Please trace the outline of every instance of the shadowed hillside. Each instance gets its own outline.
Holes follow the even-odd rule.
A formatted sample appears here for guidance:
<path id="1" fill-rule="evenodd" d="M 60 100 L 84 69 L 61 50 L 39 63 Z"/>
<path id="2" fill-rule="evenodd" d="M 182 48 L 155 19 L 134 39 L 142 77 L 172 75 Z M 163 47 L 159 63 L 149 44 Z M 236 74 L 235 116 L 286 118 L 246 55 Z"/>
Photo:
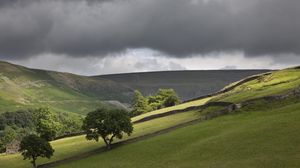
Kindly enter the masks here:
<path id="1" fill-rule="evenodd" d="M 111 80 L 127 86 L 134 90 L 140 90 L 145 96 L 153 94 L 160 88 L 171 88 L 175 89 L 178 94 L 184 101 L 208 94 L 210 94 L 218 91 L 227 85 L 233 82 L 249 76 L 262 73 L 267 72 L 267 70 L 201 70 L 197 71 L 173 71 L 157 72 L 135 73 L 105 75 L 94 77 L 98 79 L 104 78 Z"/>

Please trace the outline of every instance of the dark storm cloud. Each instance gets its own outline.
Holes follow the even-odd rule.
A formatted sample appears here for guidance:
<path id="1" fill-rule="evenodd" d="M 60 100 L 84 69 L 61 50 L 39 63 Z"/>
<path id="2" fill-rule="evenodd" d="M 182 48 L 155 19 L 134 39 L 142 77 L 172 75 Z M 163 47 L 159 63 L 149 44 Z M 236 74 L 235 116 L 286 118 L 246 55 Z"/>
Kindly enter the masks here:
<path id="1" fill-rule="evenodd" d="M 76 57 L 83 56 L 94 56 L 123 51 L 128 48 L 149 48 L 163 52 L 169 55 L 178 57 L 215 52 L 243 51 L 249 56 L 293 54 L 300 55 L 300 0 L 294 0 L 175 0 L 94 0 L 90 1 L 78 0 L 32 0 L 26 1 L 14 0 L 10 1 L 5 0 L 0 2 L 0 58 L 23 58 L 44 53 L 63 54 Z"/>

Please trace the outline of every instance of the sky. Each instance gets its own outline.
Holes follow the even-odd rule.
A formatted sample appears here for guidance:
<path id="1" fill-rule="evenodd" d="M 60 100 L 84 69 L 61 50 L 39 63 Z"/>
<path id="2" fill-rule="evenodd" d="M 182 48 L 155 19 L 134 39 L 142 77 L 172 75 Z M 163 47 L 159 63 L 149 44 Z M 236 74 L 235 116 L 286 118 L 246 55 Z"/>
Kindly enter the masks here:
<path id="1" fill-rule="evenodd" d="M 294 0 L 161 0 L 15 0 L 0 0 L 0 60 L 4 60 L 34 68 L 45 69 L 68 72 L 85 75 L 91 75 L 147 71 L 174 70 L 227 69 L 276 69 L 300 65 L 300 0 Z"/>

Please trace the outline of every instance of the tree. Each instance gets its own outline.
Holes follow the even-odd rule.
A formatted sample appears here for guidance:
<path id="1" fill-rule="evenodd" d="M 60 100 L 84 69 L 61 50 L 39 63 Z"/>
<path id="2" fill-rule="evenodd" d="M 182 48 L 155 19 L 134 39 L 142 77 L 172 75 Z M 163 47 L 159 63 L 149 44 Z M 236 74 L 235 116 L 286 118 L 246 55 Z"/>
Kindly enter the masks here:
<path id="1" fill-rule="evenodd" d="M 162 101 L 158 98 L 159 97 L 155 95 L 153 96 L 149 96 L 147 97 L 147 101 L 149 105 L 151 108 L 151 110 L 157 110 L 162 108 Z"/>
<path id="2" fill-rule="evenodd" d="M 33 113 L 31 111 L 27 110 L 17 110 L 19 111 L 12 112 L 8 112 L 2 113 L 0 117 L 0 121 L 3 120 L 4 127 L 6 125 L 12 126 L 16 126 L 22 128 L 28 127 L 32 128 L 34 127 L 33 118 Z"/>
<path id="3" fill-rule="evenodd" d="M 40 108 L 34 112 L 34 116 L 36 128 L 36 131 L 40 136 L 48 141 L 49 141 L 53 140 L 60 129 L 61 125 L 58 121 L 57 115 L 56 115 L 47 108 Z"/>
<path id="4" fill-rule="evenodd" d="M 4 130 L 6 125 L 6 118 L 2 115 L 4 114 L 1 115 L 0 113 L 0 130 Z"/>
<path id="5" fill-rule="evenodd" d="M 61 124 L 61 128 L 59 132 L 58 131 L 58 136 L 71 134 L 72 133 L 77 133 L 82 132 L 82 129 L 83 117 L 78 115 L 66 113 L 58 113 L 57 115 L 59 120 Z"/>
<path id="6" fill-rule="evenodd" d="M 177 94 L 174 90 L 175 89 L 159 89 L 159 90 L 156 96 L 157 96 L 158 99 L 162 102 L 162 106 L 164 107 L 168 107 L 173 106 L 180 103 L 180 100 Z"/>
<path id="7" fill-rule="evenodd" d="M 4 143 L 0 140 L 0 153 L 1 153 L 5 152 L 6 148 Z"/>
<path id="8" fill-rule="evenodd" d="M 10 126 L 6 126 L 4 130 L 2 131 L 0 131 L 0 153 L 5 152 L 6 148 L 6 145 L 10 143 L 15 139 L 17 138 L 17 134 L 15 130 L 11 127 Z"/>
<path id="9" fill-rule="evenodd" d="M 180 103 L 180 100 L 178 96 L 176 95 L 170 95 L 170 96 L 166 98 L 163 102 L 163 106 L 166 107 L 174 106 Z"/>
<path id="10" fill-rule="evenodd" d="M 37 168 L 36 161 L 38 157 L 45 157 L 49 159 L 53 156 L 54 150 L 50 144 L 49 142 L 44 139 L 39 137 L 39 136 L 33 134 L 26 136 L 22 139 L 20 146 L 20 153 L 21 151 L 24 159 L 25 160 L 27 159 L 32 160 L 31 162 L 34 168 Z"/>
<path id="11" fill-rule="evenodd" d="M 147 100 L 142 94 L 142 93 L 137 90 L 135 90 L 135 94 L 133 106 L 133 110 L 131 112 L 131 116 L 135 116 L 149 111 L 151 110 L 149 105 L 148 104 Z"/>
<path id="12" fill-rule="evenodd" d="M 0 133 L 0 138 L 1 142 L 5 145 L 11 143 L 15 138 L 16 140 L 17 135 L 16 131 L 11 127 L 10 126 L 6 126 L 4 130 Z"/>
<path id="13" fill-rule="evenodd" d="M 98 110 L 88 113 L 83 123 L 83 128 L 86 133 L 86 136 L 87 140 L 96 140 L 98 143 L 100 137 L 103 139 L 108 149 L 110 149 L 114 138 L 122 139 L 124 133 L 130 136 L 133 130 L 133 128 L 130 117 L 126 111 L 119 109 L 113 109 L 109 110 L 103 109 L 98 109 Z"/>

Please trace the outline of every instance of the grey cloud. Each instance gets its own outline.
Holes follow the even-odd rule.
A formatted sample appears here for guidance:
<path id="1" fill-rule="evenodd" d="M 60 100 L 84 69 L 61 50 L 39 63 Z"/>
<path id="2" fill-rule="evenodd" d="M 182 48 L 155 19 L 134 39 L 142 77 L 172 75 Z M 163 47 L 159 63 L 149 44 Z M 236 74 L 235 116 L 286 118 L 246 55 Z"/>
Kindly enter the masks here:
<path id="1" fill-rule="evenodd" d="M 177 63 L 171 61 L 169 62 L 161 62 L 156 58 L 147 59 L 143 58 L 145 59 L 140 59 L 139 61 L 135 63 L 133 67 L 137 70 L 143 71 L 146 70 L 179 70 L 183 70 L 187 69 L 183 66 Z"/>
<path id="2" fill-rule="evenodd" d="M 223 70 L 230 70 L 237 69 L 237 66 L 233 65 L 228 65 L 220 69 Z"/>
<path id="3" fill-rule="evenodd" d="M 168 66 L 170 68 L 167 70 L 185 70 L 187 69 L 183 66 L 177 63 L 171 62 L 170 62 Z"/>
<path id="4" fill-rule="evenodd" d="M 5 0 L 0 2 L 0 58 L 11 58 L 20 59 L 44 53 L 64 54 L 75 57 L 86 56 L 104 56 L 110 53 L 119 52 L 129 48 L 149 48 L 163 52 L 171 56 L 181 57 L 196 54 L 204 54 L 212 52 L 220 52 L 243 51 L 248 56 L 273 55 L 293 54 L 300 55 L 300 0 L 184 0 L 101 0 L 86 1 L 82 0 L 67 0 L 63 1 L 53 0 L 30 0 L 26 3 L 19 0 L 9 1 Z"/>

